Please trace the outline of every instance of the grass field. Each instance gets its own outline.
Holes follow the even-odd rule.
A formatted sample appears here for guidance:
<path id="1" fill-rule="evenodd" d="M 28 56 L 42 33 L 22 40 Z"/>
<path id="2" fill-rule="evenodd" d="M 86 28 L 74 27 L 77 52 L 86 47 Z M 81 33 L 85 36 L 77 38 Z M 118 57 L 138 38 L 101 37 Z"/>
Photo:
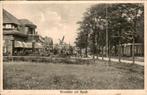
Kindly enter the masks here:
<path id="1" fill-rule="evenodd" d="M 122 64 L 114 63 L 109 65 L 104 62 L 98 61 L 94 64 L 87 65 L 65 64 L 61 64 L 57 63 L 55 64 L 51 63 L 47 64 L 43 63 L 41 64 L 37 63 L 25 62 L 15 62 L 7 63 L 9 62 L 4 62 L 4 71 L 3 75 L 4 81 L 3 83 L 4 89 L 144 89 L 144 67 L 137 65 L 132 65 L 126 64 L 120 63 Z"/>

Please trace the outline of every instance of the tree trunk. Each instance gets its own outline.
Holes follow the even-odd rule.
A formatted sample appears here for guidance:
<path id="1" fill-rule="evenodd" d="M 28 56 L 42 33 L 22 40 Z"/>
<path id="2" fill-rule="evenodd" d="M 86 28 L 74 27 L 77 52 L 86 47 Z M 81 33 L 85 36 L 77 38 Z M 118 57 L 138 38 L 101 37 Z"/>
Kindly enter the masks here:
<path id="1" fill-rule="evenodd" d="M 132 52 L 133 48 L 132 50 L 132 45 L 130 45 L 130 56 L 132 56 Z"/>
<path id="2" fill-rule="evenodd" d="M 80 57 L 82 57 L 82 49 L 80 47 Z"/>
<path id="3" fill-rule="evenodd" d="M 124 56 L 124 46 L 120 46 L 122 47 L 122 56 Z M 122 44 L 121 43 L 121 45 L 122 45 Z"/>
<path id="4" fill-rule="evenodd" d="M 85 56 L 88 57 L 87 51 L 88 53 L 87 48 L 86 46 L 85 51 Z"/>
<path id="5" fill-rule="evenodd" d="M 111 48 L 109 43 L 108 52 L 109 58 L 109 62 L 111 62 Z"/>
<path id="6" fill-rule="evenodd" d="M 97 46 L 98 47 L 97 50 L 96 54 L 97 52 L 97 60 L 99 56 L 99 46 Z"/>
<path id="7" fill-rule="evenodd" d="M 102 60 L 104 60 L 104 59 L 103 56 L 104 58 L 103 52 L 104 54 L 104 46 L 102 46 Z"/>
<path id="8" fill-rule="evenodd" d="M 117 46 L 115 44 L 114 49 L 114 56 L 118 55 L 117 54 Z"/>
<path id="9" fill-rule="evenodd" d="M 95 43 L 96 43 L 95 39 L 95 35 L 96 33 L 94 31 L 92 40 L 93 44 L 93 60 L 95 57 L 96 48 Z"/>
<path id="10" fill-rule="evenodd" d="M 119 60 L 119 64 L 121 61 L 121 51 L 120 40 L 119 42 L 119 47 L 118 51 L 119 49 L 118 53 L 120 54 L 118 54 Z"/>
<path id="11" fill-rule="evenodd" d="M 88 56 L 88 33 L 86 33 L 86 45 L 85 54 L 87 58 Z"/>

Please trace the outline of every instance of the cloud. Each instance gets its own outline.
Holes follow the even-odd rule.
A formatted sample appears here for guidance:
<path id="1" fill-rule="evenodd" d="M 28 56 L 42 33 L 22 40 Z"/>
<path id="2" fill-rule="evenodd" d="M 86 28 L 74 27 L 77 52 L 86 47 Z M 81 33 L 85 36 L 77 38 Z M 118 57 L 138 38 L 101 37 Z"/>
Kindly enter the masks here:
<path id="1" fill-rule="evenodd" d="M 37 25 L 37 29 L 38 33 L 39 34 L 43 36 L 48 36 L 52 38 L 53 38 L 54 43 L 56 43 L 60 40 L 57 39 L 61 39 L 64 35 L 65 37 L 65 42 L 67 43 L 71 42 L 69 43 L 73 44 L 76 36 L 78 25 L 75 23 L 80 20 L 81 20 L 82 15 L 86 8 L 90 6 L 92 4 L 7 4 L 3 5 L 4 8 L 16 17 L 20 19 L 23 18 L 27 19 L 31 21 L 35 24 Z"/>
<path id="2" fill-rule="evenodd" d="M 47 11 L 40 13 L 40 21 L 39 26 L 41 27 L 38 27 L 39 31 L 42 31 L 38 33 L 43 36 L 48 36 L 53 38 L 54 43 L 58 43 L 59 39 L 61 39 L 64 35 L 65 37 L 65 41 L 66 43 L 70 43 L 73 44 L 75 36 L 74 37 L 75 33 L 75 28 L 76 30 L 75 23 L 73 22 L 65 23 L 63 19 L 60 14 L 54 11 L 47 10 Z"/>

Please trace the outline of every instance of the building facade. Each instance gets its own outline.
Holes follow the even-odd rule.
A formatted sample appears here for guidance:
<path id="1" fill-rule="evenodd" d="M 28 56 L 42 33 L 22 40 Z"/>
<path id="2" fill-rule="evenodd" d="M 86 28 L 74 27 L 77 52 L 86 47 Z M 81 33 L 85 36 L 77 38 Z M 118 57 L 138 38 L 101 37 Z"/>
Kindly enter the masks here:
<path id="1" fill-rule="evenodd" d="M 40 50 L 38 49 L 43 48 L 42 45 L 42 44 L 39 40 L 39 36 L 36 30 L 37 26 L 30 21 L 26 19 L 18 19 L 14 16 L 8 12 L 4 9 L 3 10 L 3 54 L 6 55 L 26 55 L 31 54 L 37 50 Z"/>

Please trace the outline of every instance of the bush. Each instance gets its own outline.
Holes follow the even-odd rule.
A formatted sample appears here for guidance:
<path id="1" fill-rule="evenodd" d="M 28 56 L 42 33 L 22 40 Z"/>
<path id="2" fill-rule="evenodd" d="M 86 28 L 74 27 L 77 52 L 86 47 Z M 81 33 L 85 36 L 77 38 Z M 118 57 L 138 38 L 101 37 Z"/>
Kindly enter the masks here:
<path id="1" fill-rule="evenodd" d="M 62 63 L 65 64 L 63 63 L 68 64 L 93 64 L 91 62 L 93 61 L 85 59 L 80 59 L 65 57 L 66 58 L 52 57 L 47 57 L 33 56 L 4 56 L 3 59 L 4 62 L 15 61 L 23 61 L 27 62 L 25 61 L 29 62 L 33 62 L 40 63 L 38 62 L 45 63 Z"/>

